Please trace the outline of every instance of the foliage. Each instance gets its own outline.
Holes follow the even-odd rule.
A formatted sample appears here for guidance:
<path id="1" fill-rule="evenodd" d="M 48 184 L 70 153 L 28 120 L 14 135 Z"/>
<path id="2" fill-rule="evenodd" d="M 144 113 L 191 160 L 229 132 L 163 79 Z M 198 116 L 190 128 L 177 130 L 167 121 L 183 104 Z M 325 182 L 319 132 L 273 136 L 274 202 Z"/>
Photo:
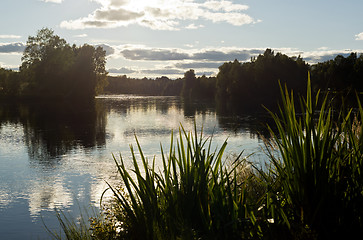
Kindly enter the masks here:
<path id="1" fill-rule="evenodd" d="M 183 86 L 181 93 L 182 96 L 187 97 L 191 97 L 194 95 L 196 87 L 197 89 L 199 84 L 195 75 L 194 69 L 193 71 L 192 69 L 184 73 Z"/>
<path id="2" fill-rule="evenodd" d="M 19 76 L 20 75 L 16 72 L 11 70 L 7 70 L 3 68 L 0 68 L 0 97 L 2 96 L 7 97 L 14 96 L 18 95 L 19 92 L 21 87 Z"/>
<path id="3" fill-rule="evenodd" d="M 109 186 L 116 198 L 116 205 L 120 211 L 115 213 L 116 218 L 123 224 L 123 230 L 120 234 L 121 239 L 248 239 L 257 234 L 257 230 L 254 225 L 255 218 L 247 201 L 248 196 L 244 188 L 249 180 L 237 181 L 236 165 L 232 170 L 228 171 L 223 167 L 222 158 L 226 146 L 226 142 L 216 151 L 211 151 L 211 142 L 196 134 L 196 130 L 194 136 L 181 128 L 175 149 L 172 134 L 169 153 L 165 155 L 162 148 L 162 156 L 163 170 L 159 174 L 155 168 L 155 158 L 150 166 L 142 151 L 138 141 L 137 143 L 141 164 L 136 158 L 136 154 L 131 146 L 133 158 L 133 168 L 130 172 L 126 167 L 123 159 L 119 162 L 115 159 L 123 186 L 121 190 L 115 187 Z"/>
<path id="4" fill-rule="evenodd" d="M 269 128 L 273 138 L 273 145 L 277 146 L 278 154 L 270 150 L 269 154 L 272 166 L 267 173 L 263 173 L 268 191 L 264 200 L 264 219 L 274 218 L 275 225 L 270 225 L 270 229 L 282 228 L 291 234 L 289 238 L 316 239 L 328 239 L 362 235 L 363 224 L 362 219 L 363 214 L 362 207 L 357 203 L 363 201 L 362 167 L 363 161 L 362 155 L 363 145 L 362 132 L 352 125 L 352 110 L 345 112 L 341 110 L 338 116 L 334 116 L 334 110 L 329 104 L 327 95 L 323 100 L 319 110 L 319 91 L 314 100 L 309 80 L 306 99 L 302 98 L 300 102 L 302 111 L 301 115 L 295 110 L 294 97 L 288 93 L 287 87 L 281 92 L 283 101 L 278 114 L 270 112 L 275 121 L 277 132 Z M 357 118 L 361 121 L 363 116 L 363 111 L 360 106 Z"/>
<path id="5" fill-rule="evenodd" d="M 91 99 L 102 90 L 106 83 L 105 56 L 105 51 L 100 47 L 96 48 L 86 44 L 82 46 L 78 47 L 74 45 L 70 46 L 65 40 L 54 34 L 53 30 L 46 28 L 39 30 L 36 36 L 29 36 L 22 58 L 22 63 L 19 73 L 13 73 L 3 76 L 0 71 L 0 95 L 7 97 L 55 98 L 54 99 L 66 98 L 71 99 Z"/>
<path id="6" fill-rule="evenodd" d="M 108 85 L 104 89 L 106 93 L 111 94 L 132 94 L 153 95 L 170 96 L 199 97 L 214 98 L 215 88 L 215 77 L 207 77 L 204 75 L 200 77 L 196 77 L 194 73 L 194 69 L 187 72 L 192 74 L 186 74 L 187 78 L 191 77 L 186 84 L 186 78 L 173 80 L 168 78 L 164 76 L 159 78 L 153 79 L 149 79 L 145 78 L 141 79 L 130 78 L 125 75 L 116 77 L 108 76 Z"/>
<path id="7" fill-rule="evenodd" d="M 272 107 L 276 103 L 280 96 L 278 84 L 279 79 L 283 83 L 287 83 L 288 87 L 304 94 L 306 87 L 306 75 L 308 70 L 308 66 L 300 57 L 296 58 L 289 57 L 280 53 L 275 54 L 271 49 L 267 49 L 264 53 L 251 61 L 252 62 L 241 63 L 237 60 L 226 63 L 219 67 L 219 72 L 217 76 L 216 89 L 216 96 L 218 100 L 224 100 L 227 102 L 236 102 L 240 103 L 247 102 L 250 107 L 255 108 L 261 106 L 261 104 Z"/>
<path id="8" fill-rule="evenodd" d="M 312 81 L 313 89 L 320 89 L 323 91 L 328 91 L 332 92 L 336 95 L 340 95 L 348 104 L 352 106 L 356 106 L 356 92 L 363 94 L 363 85 L 362 81 L 363 77 L 363 55 L 357 56 L 357 53 L 351 53 L 349 56 L 345 57 L 341 55 L 337 55 L 334 59 L 316 64 L 311 67 Z M 341 100 L 339 97 L 335 99 L 339 101 Z"/>
<path id="9" fill-rule="evenodd" d="M 58 232 L 50 230 L 45 224 L 45 226 L 47 230 L 50 234 L 52 237 L 52 239 L 63 240 L 61 239 L 74 240 L 89 240 L 93 239 L 90 230 L 89 232 L 90 226 L 90 225 L 87 221 L 89 218 L 88 214 L 87 217 L 83 215 L 80 216 L 79 220 L 76 220 L 71 217 L 66 215 L 64 212 L 56 211 L 56 215 L 62 231 Z"/>
<path id="10" fill-rule="evenodd" d="M 116 77 L 108 76 L 107 80 L 108 84 L 104 89 L 105 92 L 109 94 L 136 94 L 147 95 L 176 96 L 180 95 L 180 90 L 182 87 L 182 83 L 181 79 L 172 80 L 164 76 L 154 80 L 145 78 L 141 79 L 128 78 L 125 74 L 124 76 L 120 76 Z"/>
<path id="11" fill-rule="evenodd" d="M 128 169 L 122 157 L 118 160 L 114 157 L 121 179 L 120 186 L 109 186 L 115 197 L 108 214 L 108 219 L 93 220 L 93 235 L 95 239 L 114 238 L 123 239 L 333 239 L 352 238 L 363 234 L 363 173 L 363 133 L 362 129 L 363 109 L 359 101 L 357 111 L 342 109 L 338 111 L 334 110 L 327 94 L 321 102 L 319 91 L 314 97 L 309 78 L 306 98 L 300 98 L 300 113 L 296 109 L 293 93 L 280 86 L 282 102 L 278 113 L 270 112 L 276 126 L 267 126 L 273 139 L 265 143 L 271 165 L 257 171 L 245 167 L 240 159 L 240 155 L 235 157 L 232 165 L 226 165 L 223 157 L 226 141 L 221 147 L 211 152 L 212 139 L 204 138 L 201 132 L 199 137 L 195 128 L 195 133 L 188 133 L 181 126 L 175 148 L 172 133 L 169 152 L 164 154 L 162 146 L 162 169 L 158 172 L 155 167 L 155 157 L 151 163 L 146 159 L 136 138 L 138 153 L 131 147 L 132 157 L 132 170 Z"/>

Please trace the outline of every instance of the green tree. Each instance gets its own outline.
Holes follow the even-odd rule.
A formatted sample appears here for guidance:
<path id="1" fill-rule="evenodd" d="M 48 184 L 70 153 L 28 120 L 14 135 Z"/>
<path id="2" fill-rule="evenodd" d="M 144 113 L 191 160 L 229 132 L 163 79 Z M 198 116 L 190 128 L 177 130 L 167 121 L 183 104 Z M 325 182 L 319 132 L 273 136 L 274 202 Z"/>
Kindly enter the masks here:
<path id="1" fill-rule="evenodd" d="M 106 77 L 107 73 L 105 69 L 106 57 L 105 51 L 100 47 L 96 48 L 86 44 L 80 47 L 74 45 L 71 47 L 65 40 L 54 34 L 53 30 L 46 28 L 39 30 L 36 36 L 29 36 L 25 50 L 22 58 L 21 73 L 27 84 L 26 94 L 30 96 L 52 98 L 78 98 L 89 99 L 93 98 L 96 94 L 101 92 L 106 83 Z"/>
<path id="2" fill-rule="evenodd" d="M 320 89 L 323 91 L 329 91 L 334 93 L 335 97 L 335 100 L 339 106 L 342 99 L 352 105 L 356 105 L 356 91 L 361 97 L 363 90 L 363 57 L 362 53 L 358 58 L 357 53 L 351 53 L 349 56 L 345 57 L 342 55 L 337 55 L 334 59 L 313 65 L 310 69 L 314 90 Z"/>
<path id="3" fill-rule="evenodd" d="M 18 72 L 12 71 L 14 70 L 9 70 L 2 68 L 0 68 L 0 97 L 13 97 L 18 95 L 20 90 L 20 85 L 19 76 Z"/>
<path id="4" fill-rule="evenodd" d="M 53 30 L 47 28 L 43 28 L 37 32 L 37 36 L 29 36 L 26 45 L 23 55 L 22 59 L 22 67 L 21 65 L 22 70 L 28 69 L 34 67 L 40 63 L 48 57 L 52 55 L 55 50 L 63 49 L 69 46 L 65 40 L 54 34 Z"/>
<path id="5" fill-rule="evenodd" d="M 299 93 L 303 93 L 306 85 L 306 78 L 308 69 L 308 65 L 299 57 L 289 57 L 280 53 L 275 54 L 271 49 L 267 49 L 264 53 L 255 58 L 250 62 L 241 63 L 236 59 L 235 61 L 226 63 L 219 67 L 219 72 L 216 81 L 216 97 L 218 102 L 235 103 L 238 107 L 245 106 L 254 109 L 262 105 L 271 106 L 275 105 L 280 97 L 280 93 L 278 81 L 284 84 L 286 83 L 289 88 Z"/>
<path id="6" fill-rule="evenodd" d="M 190 71 L 185 72 L 184 77 L 183 86 L 182 90 L 181 95 L 185 97 L 192 97 L 193 95 L 193 90 L 195 87 L 197 83 L 197 81 L 194 70 L 192 69 L 188 70 Z"/>

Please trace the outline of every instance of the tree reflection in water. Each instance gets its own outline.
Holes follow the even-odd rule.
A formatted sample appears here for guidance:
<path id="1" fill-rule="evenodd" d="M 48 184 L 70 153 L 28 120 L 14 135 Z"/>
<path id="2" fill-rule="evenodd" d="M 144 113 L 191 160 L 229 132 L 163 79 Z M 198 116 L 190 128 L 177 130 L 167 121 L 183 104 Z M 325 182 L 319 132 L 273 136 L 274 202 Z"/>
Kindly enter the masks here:
<path id="1" fill-rule="evenodd" d="M 24 141 L 28 149 L 29 157 L 34 160 L 40 161 L 44 164 L 55 164 L 54 160 L 59 156 L 67 154 L 68 152 L 78 148 L 87 149 L 105 146 L 105 128 L 107 120 L 106 115 L 102 108 L 95 102 L 88 103 L 48 102 L 17 102 L 15 103 L 5 103 L 1 104 L 0 119 L 0 126 L 7 123 L 22 124 L 24 131 Z"/>

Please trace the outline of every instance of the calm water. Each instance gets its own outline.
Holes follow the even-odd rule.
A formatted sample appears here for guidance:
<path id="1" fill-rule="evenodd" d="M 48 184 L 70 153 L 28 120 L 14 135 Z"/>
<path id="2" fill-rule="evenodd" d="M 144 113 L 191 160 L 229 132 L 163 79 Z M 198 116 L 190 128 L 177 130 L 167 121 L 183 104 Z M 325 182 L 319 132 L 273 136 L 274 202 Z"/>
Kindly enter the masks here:
<path id="1" fill-rule="evenodd" d="M 45 231 L 44 222 L 52 231 L 60 228 L 53 209 L 59 209 L 78 217 L 80 208 L 91 209 L 98 206 L 100 197 L 106 186 L 105 180 L 112 183 L 117 183 L 115 166 L 112 157 L 112 153 L 118 156 L 120 152 L 125 160 L 130 157 L 129 144 L 135 145 L 135 133 L 145 154 L 150 158 L 160 155 L 160 143 L 167 148 L 170 141 L 170 131 L 177 131 L 181 123 L 188 130 L 192 130 L 195 121 L 199 130 L 203 126 L 205 136 L 214 136 L 214 146 L 220 146 L 228 137 L 227 154 L 235 154 L 245 150 L 244 155 L 259 151 L 251 158 L 255 161 L 264 161 L 265 156 L 261 152 L 262 142 L 258 136 L 265 133 L 260 123 L 266 121 L 257 114 L 233 114 L 220 111 L 209 101 L 183 101 L 176 97 L 145 97 L 125 95 L 98 97 L 93 105 L 43 103 L 23 104 L 8 103 L 0 105 L 0 239 L 49 239 L 50 235 Z"/>

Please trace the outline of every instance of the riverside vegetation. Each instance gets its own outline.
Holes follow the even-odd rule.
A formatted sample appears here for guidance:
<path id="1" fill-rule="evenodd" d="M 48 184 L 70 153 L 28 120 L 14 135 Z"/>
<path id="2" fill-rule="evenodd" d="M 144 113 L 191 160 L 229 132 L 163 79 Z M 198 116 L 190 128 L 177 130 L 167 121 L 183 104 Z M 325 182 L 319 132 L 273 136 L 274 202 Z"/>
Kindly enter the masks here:
<path id="1" fill-rule="evenodd" d="M 106 57 L 106 53 L 102 47 L 96 47 L 86 44 L 82 46 L 70 45 L 65 40 L 54 34 L 53 30 L 47 28 L 43 28 L 37 32 L 37 36 L 29 36 L 26 45 L 22 58 L 22 64 L 18 71 L 6 70 L 0 67 L 0 98 L 11 99 L 43 100 L 48 99 L 74 101 L 92 101 L 96 94 L 100 93 L 106 83 L 106 77 L 107 73 L 105 69 Z"/>
<path id="2" fill-rule="evenodd" d="M 216 101 L 217 108 L 230 111 L 238 110 L 242 107 L 246 110 L 256 110 L 263 104 L 270 108 L 275 107 L 275 100 L 279 98 L 279 91 L 278 80 L 299 94 L 306 94 L 306 73 L 311 72 L 311 83 L 314 94 L 320 89 L 324 92 L 329 91 L 342 96 L 351 106 L 355 105 L 355 92 L 363 94 L 363 53 L 359 56 L 353 52 L 349 55 L 338 55 L 332 60 L 310 65 L 299 56 L 291 57 L 284 54 L 267 49 L 256 57 L 252 57 L 250 61 L 241 62 L 236 59 L 231 62 L 226 62 L 219 66 L 217 76 L 196 76 L 195 71 L 191 69 L 185 72 L 184 77 L 173 80 L 164 76 L 154 79 L 136 79 L 125 76 L 108 76 L 105 68 L 106 60 L 106 51 L 100 46 L 96 47 L 86 44 L 81 46 L 69 45 L 65 40 L 54 34 L 51 29 L 43 28 L 37 32 L 37 36 L 29 36 L 22 58 L 22 63 L 18 71 L 9 70 L 0 67 L 0 99 L 50 99 L 70 101 L 75 100 L 91 100 L 99 93 L 114 94 L 171 95 L 187 98 L 210 98 Z"/>
<path id="3" fill-rule="evenodd" d="M 67 239 L 339 239 L 362 235 L 363 231 L 363 174 L 363 140 L 361 122 L 363 118 L 363 109 L 358 99 L 358 109 L 334 109 L 327 95 L 321 97 L 319 92 L 313 96 L 309 80 L 306 97 L 300 99 L 299 105 L 295 103 L 293 93 L 281 87 L 282 100 L 278 113 L 270 112 L 276 126 L 267 126 L 271 134 L 271 139 L 266 140 L 266 150 L 269 160 L 265 169 L 255 166 L 239 155 L 230 161 L 226 161 L 223 156 L 227 142 L 214 151 L 211 146 L 212 138 L 205 138 L 202 133 L 198 134 L 196 127 L 192 133 L 180 127 L 176 142 L 171 134 L 170 148 L 166 153 L 161 146 L 162 169 L 155 169 L 155 158 L 151 161 L 146 159 L 136 137 L 137 151 L 131 147 L 132 157 L 132 169 L 128 169 L 122 156 L 114 158 L 120 178 L 120 186 L 108 186 L 115 198 L 99 216 L 91 219 L 90 227 L 84 222 L 79 226 L 60 214 L 59 218 Z M 57 239 L 62 239 L 62 235 L 55 235 Z"/>
<path id="4" fill-rule="evenodd" d="M 270 111 L 275 123 L 267 127 L 272 135 L 266 142 L 266 150 L 269 160 L 266 167 L 260 168 L 239 155 L 229 162 L 225 162 L 224 152 L 227 142 L 214 151 L 211 147 L 212 138 L 205 138 L 194 129 L 194 134 L 180 128 L 176 142 L 172 133 L 170 149 L 162 154 L 163 170 L 155 169 L 155 158 L 151 161 L 144 157 L 141 146 L 137 143 L 137 152 L 131 147 L 133 169 L 127 169 L 124 159 L 115 157 L 115 161 L 120 177 L 120 185 L 108 187 L 115 197 L 111 203 L 101 203 L 106 209 L 92 218 L 89 225 L 87 216 L 83 216 L 79 224 L 61 213 L 57 214 L 64 233 L 52 233 L 54 238 L 81 239 L 320 239 L 348 238 L 363 235 L 363 189 L 362 164 L 363 133 L 362 128 L 363 110 L 359 99 L 352 91 L 362 92 L 363 56 L 358 57 L 353 52 L 349 57 L 337 56 L 334 60 L 309 66 L 300 58 L 291 58 L 268 49 L 250 62 L 241 63 L 237 60 L 221 65 L 217 77 L 196 77 L 193 70 L 187 71 L 182 79 L 172 81 L 163 77 L 154 81 L 144 79 L 141 84 L 154 93 L 190 97 L 205 95 L 226 103 L 221 109 L 228 109 L 228 103 L 247 103 L 253 108 L 262 104 L 274 103 L 280 93 L 282 97 L 277 113 Z M 0 98 L 83 100 L 91 101 L 106 86 L 105 53 L 102 48 L 88 45 L 70 46 L 65 40 L 54 34 L 52 30 L 46 28 L 39 31 L 36 37 L 29 37 L 19 72 L 0 68 Z M 124 88 L 126 82 L 131 89 L 137 80 L 128 80 L 122 83 L 116 78 L 108 78 L 109 86 L 105 90 Z M 329 92 L 335 96 L 342 95 L 355 109 L 335 109 L 337 96 L 331 102 Z M 308 93 L 299 102 L 289 88 Z M 306 86 L 305 79 L 308 71 L 312 72 L 312 81 Z M 277 86 L 278 78 L 285 87 Z M 326 95 L 321 98 L 320 88 Z"/>

